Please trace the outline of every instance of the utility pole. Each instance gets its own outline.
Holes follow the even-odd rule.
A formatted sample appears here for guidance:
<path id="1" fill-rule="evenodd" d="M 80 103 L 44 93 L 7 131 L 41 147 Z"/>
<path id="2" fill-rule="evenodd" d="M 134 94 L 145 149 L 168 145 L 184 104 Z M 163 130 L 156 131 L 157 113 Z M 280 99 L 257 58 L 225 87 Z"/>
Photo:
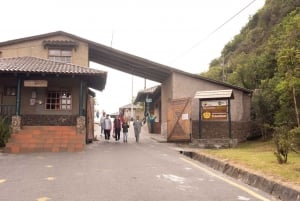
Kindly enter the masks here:
<path id="1" fill-rule="evenodd" d="M 131 92 L 132 90 L 131 103 L 131 119 L 133 119 L 133 74 L 132 77 L 132 81 L 131 86 L 132 84 L 132 89 Z"/>
<path id="2" fill-rule="evenodd" d="M 225 79 L 224 67 L 225 65 L 225 56 L 223 56 L 222 59 L 222 80 L 224 83 Z"/>

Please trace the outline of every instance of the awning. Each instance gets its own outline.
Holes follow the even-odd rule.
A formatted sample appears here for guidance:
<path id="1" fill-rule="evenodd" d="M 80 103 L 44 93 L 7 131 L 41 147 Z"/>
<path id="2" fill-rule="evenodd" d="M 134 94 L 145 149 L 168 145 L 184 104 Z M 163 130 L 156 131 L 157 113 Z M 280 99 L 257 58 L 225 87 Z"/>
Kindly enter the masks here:
<path id="1" fill-rule="evenodd" d="M 137 96 L 134 101 L 134 105 L 135 104 L 139 102 L 145 102 L 147 97 L 148 98 L 154 99 L 160 96 L 161 92 L 161 85 L 157 85 L 159 86 L 156 86 L 142 90 L 138 92 Z"/>

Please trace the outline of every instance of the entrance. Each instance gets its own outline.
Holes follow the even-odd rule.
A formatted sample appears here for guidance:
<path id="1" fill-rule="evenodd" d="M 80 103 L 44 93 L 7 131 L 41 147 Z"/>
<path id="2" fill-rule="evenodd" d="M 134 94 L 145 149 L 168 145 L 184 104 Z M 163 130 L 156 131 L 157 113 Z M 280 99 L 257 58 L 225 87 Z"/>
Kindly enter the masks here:
<path id="1" fill-rule="evenodd" d="M 191 98 L 185 98 L 183 99 L 174 99 L 168 102 L 168 106 L 167 125 L 167 141 L 190 141 L 191 139 Z"/>

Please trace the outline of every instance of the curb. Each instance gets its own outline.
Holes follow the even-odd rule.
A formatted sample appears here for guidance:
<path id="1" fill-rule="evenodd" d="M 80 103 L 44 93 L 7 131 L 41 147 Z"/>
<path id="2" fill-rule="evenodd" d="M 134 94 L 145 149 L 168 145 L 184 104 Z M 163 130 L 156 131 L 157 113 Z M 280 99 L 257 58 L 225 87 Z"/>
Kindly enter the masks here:
<path id="1" fill-rule="evenodd" d="M 300 191 L 293 188 L 277 182 L 269 180 L 268 178 L 252 173 L 220 160 L 215 159 L 202 154 L 196 153 L 192 151 L 185 151 L 181 150 L 180 153 L 193 159 L 205 164 L 210 167 L 223 173 L 233 178 L 240 180 L 245 183 L 249 185 L 262 190 L 268 193 L 281 200 L 286 201 L 300 201 Z"/>

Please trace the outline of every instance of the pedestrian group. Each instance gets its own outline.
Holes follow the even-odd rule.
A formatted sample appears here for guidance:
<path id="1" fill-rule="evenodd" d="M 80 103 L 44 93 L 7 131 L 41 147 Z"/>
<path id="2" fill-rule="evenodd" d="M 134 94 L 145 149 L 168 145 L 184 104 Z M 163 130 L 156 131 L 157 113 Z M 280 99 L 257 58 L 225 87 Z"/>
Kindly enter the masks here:
<path id="1" fill-rule="evenodd" d="M 113 139 L 114 137 L 116 142 L 120 140 L 120 135 L 122 129 L 123 135 L 123 142 L 127 144 L 128 134 L 128 129 L 130 124 L 129 123 L 127 118 L 123 119 L 121 115 L 117 115 L 113 122 L 111 120 L 109 115 L 104 112 L 103 113 L 100 119 L 101 133 L 102 136 L 104 131 L 105 140 L 109 142 L 110 138 L 111 131 L 113 131 Z M 143 124 L 143 123 L 142 119 L 141 121 L 138 115 L 137 115 L 135 119 L 133 121 L 133 125 L 136 142 L 139 143 L 139 137 L 141 132 L 141 128 Z"/>

